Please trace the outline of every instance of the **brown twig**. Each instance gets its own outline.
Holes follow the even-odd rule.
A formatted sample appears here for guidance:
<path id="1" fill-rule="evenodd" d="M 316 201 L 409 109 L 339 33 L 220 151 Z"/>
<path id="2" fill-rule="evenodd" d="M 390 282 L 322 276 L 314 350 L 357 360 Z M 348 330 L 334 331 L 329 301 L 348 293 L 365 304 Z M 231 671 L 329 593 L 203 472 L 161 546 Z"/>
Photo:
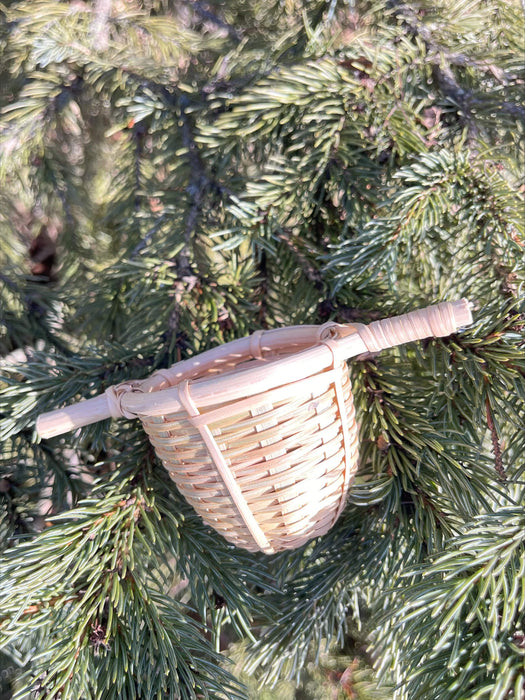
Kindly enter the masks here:
<path id="1" fill-rule="evenodd" d="M 496 427 L 494 421 L 492 410 L 488 396 L 487 396 L 485 400 L 487 423 L 488 428 L 491 434 L 492 448 L 495 460 L 495 467 L 501 481 L 506 481 L 507 477 L 503 463 L 502 452 Z"/>
<path id="2" fill-rule="evenodd" d="M 26 607 L 18 616 L 20 618 L 31 616 L 38 613 L 45 608 L 54 608 L 59 602 L 61 606 L 69 603 L 78 601 L 80 597 L 80 593 L 79 595 L 63 599 L 62 596 L 56 596 L 48 600 L 39 601 Z M 11 618 L 7 615 L 0 618 L 0 625 Z"/>

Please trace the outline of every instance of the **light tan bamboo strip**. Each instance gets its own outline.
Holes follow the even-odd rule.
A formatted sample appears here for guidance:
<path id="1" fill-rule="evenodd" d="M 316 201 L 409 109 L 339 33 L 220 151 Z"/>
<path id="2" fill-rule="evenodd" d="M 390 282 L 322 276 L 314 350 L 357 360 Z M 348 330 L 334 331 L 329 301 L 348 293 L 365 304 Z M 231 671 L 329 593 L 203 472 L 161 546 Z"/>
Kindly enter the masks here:
<path id="1" fill-rule="evenodd" d="M 226 487 L 235 507 L 238 511 L 243 521 L 259 549 L 270 555 L 275 552 L 253 514 L 239 485 L 229 467 L 207 424 L 200 423 L 196 426 L 217 469 L 220 476 Z M 201 416 L 191 397 L 188 379 L 181 383 L 179 396 L 182 400 L 190 421 L 195 424 L 194 419 Z"/>

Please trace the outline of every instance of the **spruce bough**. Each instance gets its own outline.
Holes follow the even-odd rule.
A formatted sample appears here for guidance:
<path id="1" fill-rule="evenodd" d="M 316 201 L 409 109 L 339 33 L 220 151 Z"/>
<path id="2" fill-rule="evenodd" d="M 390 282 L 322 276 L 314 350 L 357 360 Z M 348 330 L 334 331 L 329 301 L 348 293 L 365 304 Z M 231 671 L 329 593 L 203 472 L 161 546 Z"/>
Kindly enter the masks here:
<path id="1" fill-rule="evenodd" d="M 291 677 L 316 695 L 301 669 L 328 649 L 341 644 L 376 673 L 341 675 L 337 689 L 365 698 L 519 700 L 525 691 L 525 560 L 523 490 L 525 439 L 523 123 L 523 12 L 519 1 L 401 2 L 178 3 L 58 2 L 11 2 L 1 9 L 0 307 L 0 650 L 10 666 L 1 691 L 8 697 L 65 698 L 244 698 L 248 693 L 223 655 L 243 650 L 243 669 L 268 683 Z M 475 324 L 464 333 L 351 361 L 352 383 L 360 424 L 360 471 L 346 509 L 331 532 L 297 551 L 266 557 L 230 547 L 204 526 L 172 486 L 138 425 L 128 422 L 90 426 L 72 435 L 39 442 L 33 430 L 37 414 L 100 392 L 126 378 L 142 378 L 159 368 L 261 328 L 328 321 L 366 322 L 462 295 L 474 301 Z"/>

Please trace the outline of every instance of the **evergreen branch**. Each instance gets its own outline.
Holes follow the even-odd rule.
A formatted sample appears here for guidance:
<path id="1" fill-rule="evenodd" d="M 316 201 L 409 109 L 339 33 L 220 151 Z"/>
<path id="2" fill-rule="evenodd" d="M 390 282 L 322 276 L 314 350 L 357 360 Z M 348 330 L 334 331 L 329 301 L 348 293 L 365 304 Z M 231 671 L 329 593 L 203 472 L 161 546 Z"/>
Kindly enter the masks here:
<path id="1" fill-rule="evenodd" d="M 401 643 L 397 650 L 409 668 L 404 681 L 406 697 L 417 699 L 427 697 L 433 682 L 432 667 L 442 668 L 441 685 L 432 687 L 434 698 L 456 700 L 474 693 L 476 698 L 489 698 L 497 690 L 510 697 L 519 697 L 520 693 L 512 695 L 513 689 L 522 688 L 525 681 L 521 650 L 514 634 L 523 622 L 525 600 L 524 577 L 525 557 L 523 511 L 515 508 L 504 508 L 494 513 L 480 516 L 460 535 L 449 542 L 446 550 L 428 567 L 417 567 L 405 573 L 407 581 L 403 589 L 404 606 L 395 614 L 393 634 Z M 409 650 L 405 645 L 406 634 L 413 640 Z M 470 628 L 467 640 L 462 633 L 466 625 Z M 494 669 L 501 669 L 501 676 Z"/>
<path id="2" fill-rule="evenodd" d="M 129 258 L 132 259 L 134 258 L 146 248 L 148 247 L 151 241 L 155 235 L 164 225 L 166 221 L 166 216 L 160 216 L 156 221 L 149 229 L 129 254 Z"/>
<path id="3" fill-rule="evenodd" d="M 359 288 L 387 274 L 392 284 L 396 284 L 402 267 L 408 259 L 421 264 L 425 279 L 430 281 L 435 274 L 441 275 L 451 262 L 453 266 L 451 273 L 456 277 L 463 266 L 465 271 L 462 293 L 468 288 L 468 278 L 474 262 L 469 256 L 474 254 L 477 265 L 481 257 L 498 277 L 503 276 L 508 280 L 509 270 L 519 269 L 522 256 L 522 247 L 519 241 L 524 224 L 516 214 L 521 206 L 515 192 L 498 172 L 488 169 L 482 174 L 473 168 L 468 154 L 442 151 L 423 155 L 413 164 L 404 166 L 394 176 L 394 180 L 401 179 L 406 185 L 394 199 L 387 198 L 377 206 L 378 215 L 365 223 L 358 235 L 334 247 L 336 252 L 326 257 L 329 271 L 335 270 L 335 290 L 350 280 Z M 481 255 L 469 239 L 463 239 L 459 230 L 456 237 L 450 237 L 449 229 L 473 220 L 477 221 L 479 233 L 486 239 Z M 447 251 L 447 259 L 436 260 L 436 238 Z M 458 199 L 456 186 L 465 182 L 468 195 Z M 480 199 L 491 202 L 483 217 L 479 216 Z M 489 213 L 491 226 L 484 217 Z M 453 243 L 454 249 L 450 250 L 449 243 Z"/>
<path id="4" fill-rule="evenodd" d="M 322 278 L 320 272 L 313 265 L 307 255 L 305 255 L 299 247 L 301 243 L 300 239 L 293 237 L 293 234 L 289 231 L 284 230 L 277 232 L 276 237 L 283 242 L 292 253 L 308 281 L 315 286 L 318 287 L 322 284 Z"/>
<path id="5" fill-rule="evenodd" d="M 373 507 L 369 510 L 359 507 L 345 509 L 339 532 L 332 530 L 326 537 L 297 552 L 286 552 L 276 558 L 275 565 L 281 590 L 278 594 L 271 594 L 270 598 L 277 611 L 270 620 L 261 619 L 262 628 L 258 640 L 249 650 L 249 661 L 244 667 L 251 672 L 260 668 L 264 680 L 274 684 L 278 679 L 300 677 L 309 658 L 317 659 L 331 646 L 342 647 L 351 629 L 365 629 L 370 607 L 383 585 L 389 586 L 398 574 L 417 559 L 415 540 L 405 541 L 405 532 L 400 529 L 386 532 L 381 518 Z M 363 538 L 363 532 L 367 532 L 365 546 Z"/>
<path id="6" fill-rule="evenodd" d="M 154 696 L 161 692 L 171 698 L 221 697 L 224 690 L 236 698 L 244 697 L 228 673 L 215 671 L 213 677 L 208 673 L 214 654 L 198 626 L 180 606 L 150 587 L 138 562 L 144 554 L 146 539 L 141 530 L 152 531 L 153 523 L 148 511 L 155 512 L 147 498 L 136 490 L 123 499 L 118 496 L 105 499 L 105 513 L 94 503 L 85 502 L 65 516 L 55 518 L 54 525 L 32 541 L 5 553 L 0 582 L 4 604 L 0 624 L 1 644 L 8 644 L 22 634 L 42 628 L 48 632 L 48 640 L 41 654 L 40 668 L 46 672 L 38 697 L 76 698 L 93 693 L 109 698 Z M 26 563 L 25 572 L 21 577 L 16 562 L 22 549 Z M 114 674 L 123 665 L 138 669 L 136 674 Z M 88 671 L 98 667 L 98 681 L 92 681 Z M 61 551 L 67 541 L 68 554 L 65 558 Z M 105 633 L 100 644 L 101 625 Z"/>
<path id="7" fill-rule="evenodd" d="M 493 65 L 484 61 L 475 61 L 461 53 L 455 52 L 451 53 L 443 46 L 436 43 L 433 39 L 432 32 L 419 21 L 416 11 L 402 0 L 392 0 L 391 4 L 395 9 L 397 16 L 404 21 L 414 36 L 423 41 L 429 55 L 432 66 L 432 70 L 438 85 L 444 94 L 452 98 L 468 118 L 469 128 L 475 129 L 475 122 L 471 115 L 473 109 L 487 106 L 487 100 L 478 93 L 463 86 L 459 83 L 450 66 L 467 66 L 488 71 L 500 79 L 504 73 Z M 501 112 L 507 114 L 514 119 L 525 121 L 525 105 L 513 103 L 504 100 L 498 102 L 497 107 Z"/>
<path id="8" fill-rule="evenodd" d="M 38 278 L 28 279 L 26 275 L 21 276 L 19 270 L 9 270 L 9 276 L 3 274 L 1 278 L 4 285 L 0 290 L 0 325 L 3 329 L 2 336 L 0 340 L 0 355 L 5 356 L 12 350 L 18 348 L 25 348 L 26 354 L 30 355 L 38 339 L 67 356 L 71 354 L 71 349 L 67 338 L 60 327 L 60 303 L 52 289 L 38 282 Z M 0 366 L 5 364 L 0 356 Z"/>
<path id="9" fill-rule="evenodd" d="M 190 244 L 196 228 L 197 220 L 201 211 L 206 189 L 209 185 L 209 179 L 205 174 L 204 167 L 198 152 L 198 148 L 194 138 L 187 110 L 188 105 L 185 100 L 181 100 L 182 136 L 182 141 L 187 153 L 190 169 L 190 183 L 188 187 L 191 203 L 184 232 L 185 248 L 178 257 L 181 276 L 191 276 L 191 269 L 189 259 Z"/>
<path id="10" fill-rule="evenodd" d="M 495 312 L 489 307 L 480 319 L 478 329 L 471 337 L 467 334 L 451 342 L 448 353 L 442 355 L 436 354 L 431 358 L 437 383 L 431 400 L 437 414 L 460 415 L 459 425 L 464 432 L 469 432 L 473 439 L 484 445 L 484 437 L 477 437 L 480 425 L 488 425 L 490 436 L 494 440 L 494 430 L 501 431 L 501 426 L 506 425 L 511 432 L 495 436 L 500 450 L 492 448 L 498 471 L 503 467 L 501 478 L 518 470 L 520 461 L 514 450 L 515 441 L 510 426 L 521 426 L 525 409 L 525 365 L 523 361 L 521 325 L 522 321 L 521 300 L 510 299 L 503 307 L 499 302 L 497 312 L 502 312 L 500 319 L 495 323 Z M 450 367 L 457 367 L 464 375 L 461 381 L 461 393 L 451 382 Z M 508 441 L 508 448 L 502 451 L 500 441 Z"/>
<path id="11" fill-rule="evenodd" d="M 201 18 L 212 23 L 221 29 L 225 29 L 227 32 L 229 37 L 233 39 L 237 43 L 241 42 L 243 37 L 242 32 L 237 29 L 220 17 L 213 11 L 208 3 L 198 2 L 192 1 L 190 4 L 192 11 L 196 13 Z"/>
<path id="12" fill-rule="evenodd" d="M 345 556 L 350 548 L 356 547 L 357 538 L 353 538 L 350 545 L 348 541 L 339 552 L 323 550 L 320 559 L 303 555 L 303 565 L 291 575 L 289 571 L 281 593 L 271 599 L 278 612 L 273 618 L 271 626 L 263 628 L 260 640 L 253 647 L 250 654 L 251 658 L 246 670 L 252 672 L 259 666 L 265 667 L 265 681 L 274 682 L 279 678 L 298 678 L 305 665 L 310 650 L 317 658 L 321 650 L 336 641 L 342 643 L 347 624 L 347 615 L 359 619 L 360 609 L 359 601 L 360 589 L 356 564 L 355 549 L 352 557 Z"/>
<path id="13" fill-rule="evenodd" d="M 446 56 L 447 61 L 451 66 L 473 68 L 479 71 L 491 74 L 500 84 L 505 85 L 512 81 L 519 79 L 516 73 L 509 73 L 509 71 L 501 68 L 491 61 L 484 59 L 479 59 L 461 52 L 457 52 L 447 51 Z M 432 33 L 421 26 L 420 30 L 425 39 L 435 51 L 436 46 L 432 41 Z M 437 64 L 439 60 L 437 53 L 432 58 L 432 63 Z"/>
<path id="14" fill-rule="evenodd" d="M 439 434 L 427 417 L 422 397 L 431 392 L 423 387 L 423 377 L 419 376 L 417 386 L 410 382 L 408 368 L 403 382 L 398 376 L 400 364 L 396 362 L 396 378 L 389 374 L 384 362 L 379 367 L 377 361 L 364 363 L 354 381 L 356 406 L 361 416 L 361 463 L 365 473 L 384 474 L 395 477 L 390 483 L 391 495 L 385 496 L 384 503 L 391 515 L 407 524 L 411 522 L 426 542 L 438 543 L 443 535 L 454 531 L 481 508 L 490 508 L 491 495 L 494 490 L 494 482 L 487 460 L 482 460 L 475 447 L 460 438 L 459 430 L 454 436 L 449 425 L 448 435 Z M 446 478 L 439 477 L 443 469 L 446 473 Z"/>

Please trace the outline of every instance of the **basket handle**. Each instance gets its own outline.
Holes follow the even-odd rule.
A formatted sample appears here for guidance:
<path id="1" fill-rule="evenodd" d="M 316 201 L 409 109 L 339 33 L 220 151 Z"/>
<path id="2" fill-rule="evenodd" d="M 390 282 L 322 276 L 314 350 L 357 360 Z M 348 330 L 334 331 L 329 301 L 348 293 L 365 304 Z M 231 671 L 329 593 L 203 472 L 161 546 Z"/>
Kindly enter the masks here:
<path id="1" fill-rule="evenodd" d="M 355 324 L 345 327 L 353 332 L 337 341 L 340 346 L 340 355 L 345 358 L 354 357 L 365 352 L 375 352 L 411 341 L 432 337 L 441 337 L 446 336 L 471 323 L 472 319 L 469 302 L 465 299 L 458 301 L 441 303 L 400 316 L 373 322 L 369 325 Z M 43 438 L 50 438 L 111 417 L 117 418 L 127 414 L 115 402 L 115 395 L 131 391 L 151 391 L 150 380 L 124 383 L 116 387 L 109 387 L 104 394 L 39 416 L 36 425 L 37 432 Z M 231 342 L 241 354 L 252 352 L 250 337 Z M 186 364 L 198 366 L 202 364 L 204 355 L 217 355 L 220 348 L 216 348 L 196 357 L 173 366 Z M 277 331 L 268 331 L 268 342 L 264 342 L 271 351 L 272 342 L 269 338 L 274 337 L 277 349 L 280 341 Z"/>
<path id="2" fill-rule="evenodd" d="M 373 322 L 368 325 L 358 324 L 352 324 L 366 347 L 366 351 L 373 353 L 412 341 L 433 337 L 442 337 L 447 336 L 472 323 L 472 317 L 470 303 L 465 299 L 452 302 L 445 302 L 410 312 L 406 314 Z"/>
<path id="3" fill-rule="evenodd" d="M 41 438 L 47 438 L 54 437 L 87 425 L 111 418 L 110 408 L 106 394 L 102 394 L 93 398 L 84 400 L 63 408 L 44 413 L 38 416 L 36 423 L 36 428 L 37 432 Z"/>

